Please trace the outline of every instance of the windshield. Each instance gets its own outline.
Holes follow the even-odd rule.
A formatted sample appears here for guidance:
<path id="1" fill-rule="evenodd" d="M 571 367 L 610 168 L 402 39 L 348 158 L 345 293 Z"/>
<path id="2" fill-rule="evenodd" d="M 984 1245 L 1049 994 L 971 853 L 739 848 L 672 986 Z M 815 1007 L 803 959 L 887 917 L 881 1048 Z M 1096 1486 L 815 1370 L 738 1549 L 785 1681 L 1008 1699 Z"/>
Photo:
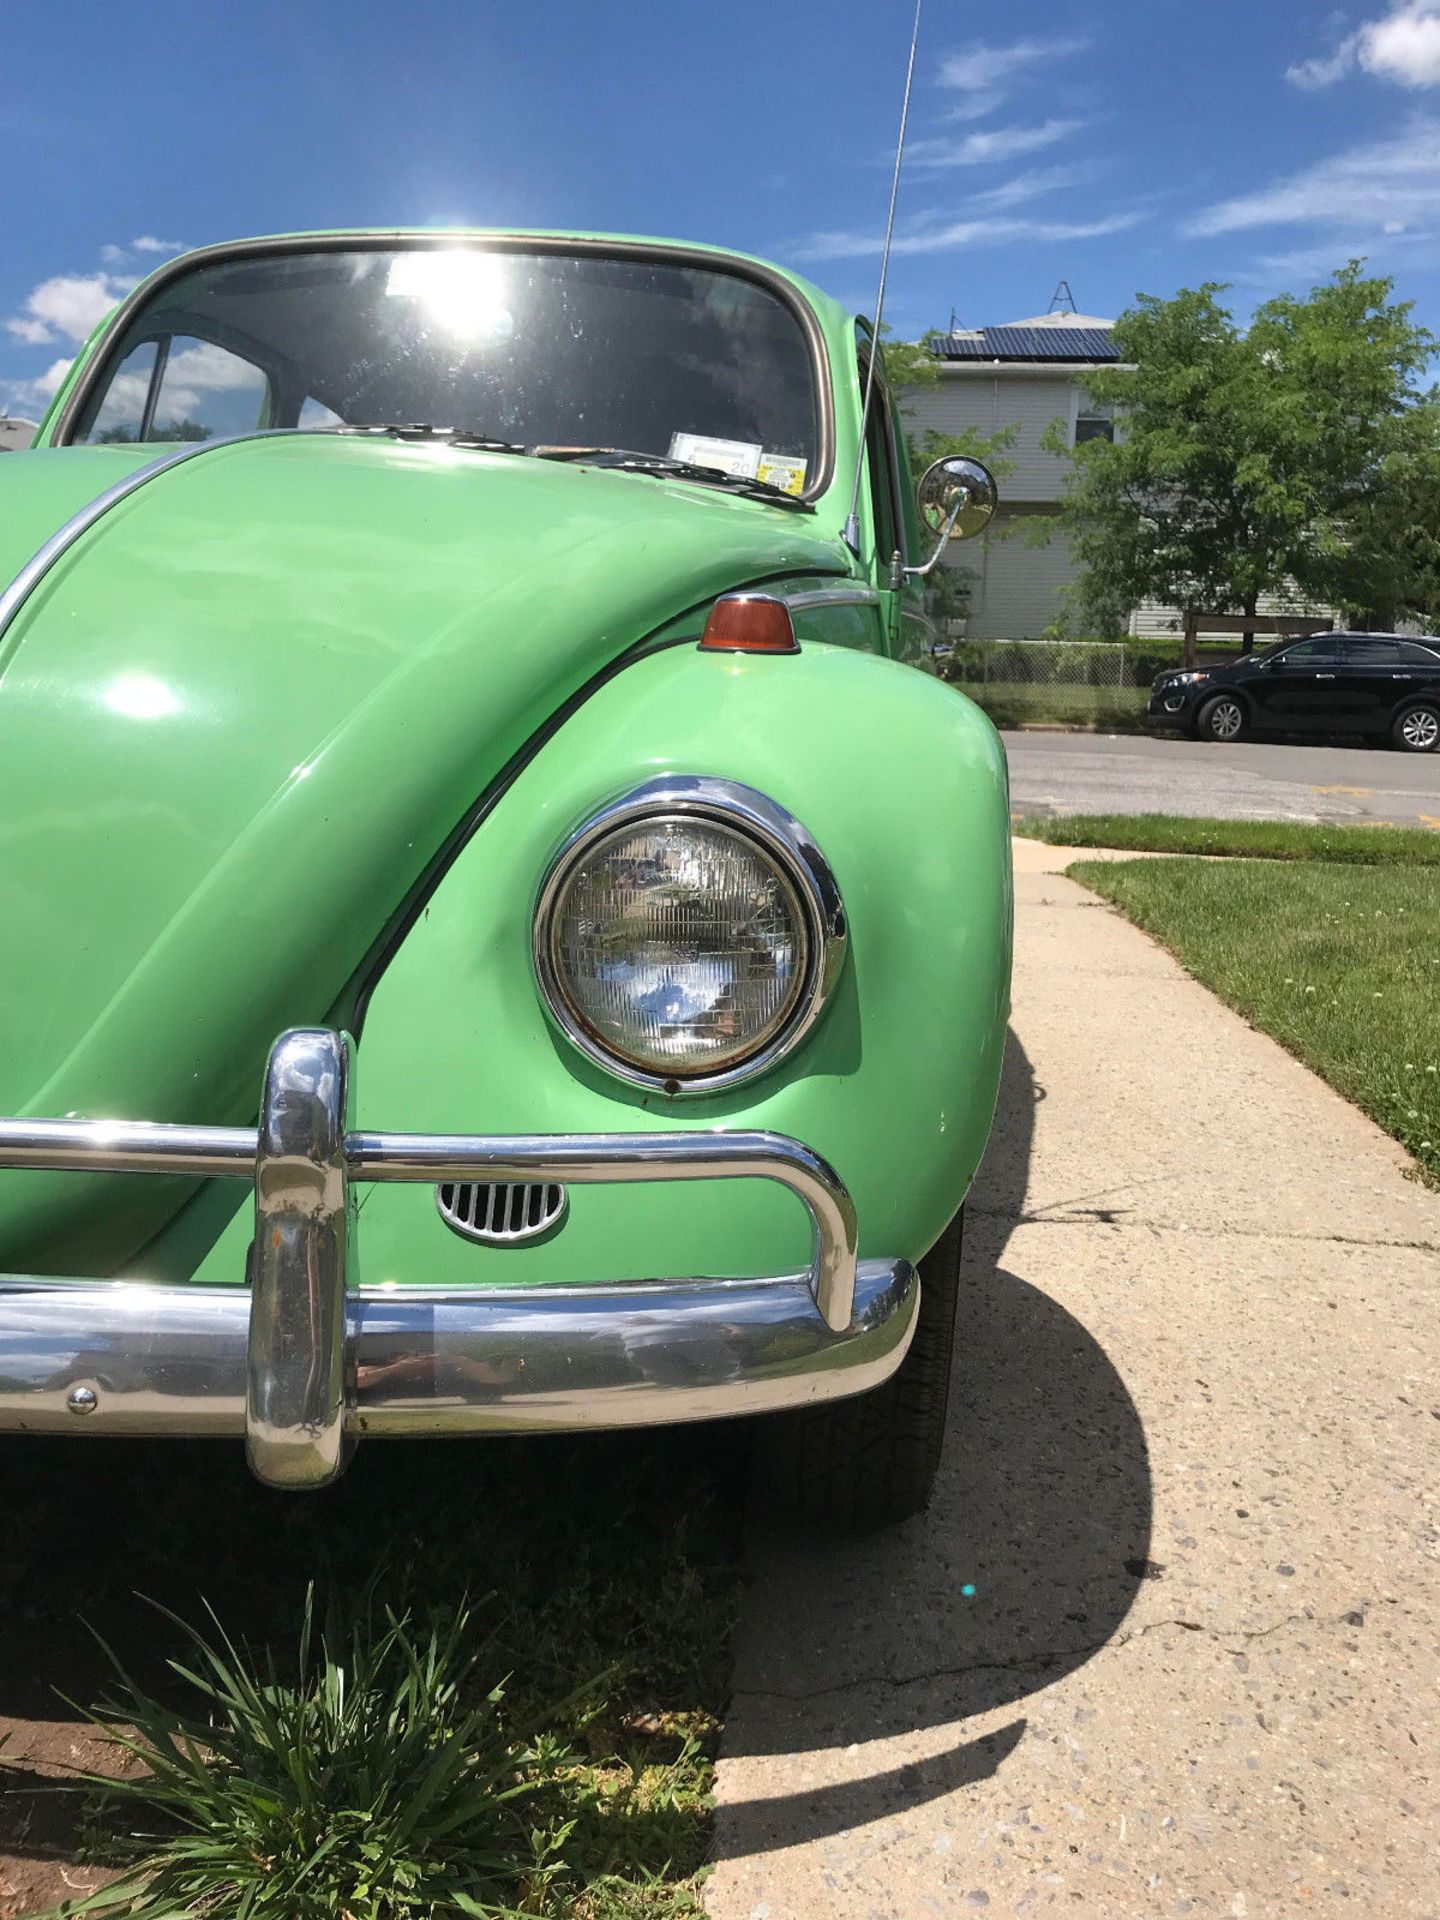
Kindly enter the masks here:
<path id="1" fill-rule="evenodd" d="M 131 320 L 85 406 L 74 437 L 94 442 L 197 439 L 270 427 L 425 425 L 535 447 L 619 447 L 757 477 L 799 495 L 815 477 L 821 434 L 814 364 L 801 320 L 787 301 L 739 273 L 649 258 L 453 246 L 433 248 L 285 251 L 196 268 L 167 281 Z"/>

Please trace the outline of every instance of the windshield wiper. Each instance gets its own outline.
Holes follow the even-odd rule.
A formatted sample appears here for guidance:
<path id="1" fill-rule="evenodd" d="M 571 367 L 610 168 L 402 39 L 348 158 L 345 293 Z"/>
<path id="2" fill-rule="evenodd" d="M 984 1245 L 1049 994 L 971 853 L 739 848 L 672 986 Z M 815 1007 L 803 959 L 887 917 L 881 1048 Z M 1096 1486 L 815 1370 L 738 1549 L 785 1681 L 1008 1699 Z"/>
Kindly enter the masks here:
<path id="1" fill-rule="evenodd" d="M 566 462 L 592 464 L 605 469 L 687 480 L 756 498 L 802 512 L 813 511 L 808 504 L 770 482 L 753 477 L 733 474 L 721 469 L 647 452 L 613 447 L 556 447 L 540 446 L 531 450 L 537 457 Z"/>
<path id="2" fill-rule="evenodd" d="M 480 450 L 525 454 L 528 450 L 524 445 L 493 437 L 481 428 L 436 426 L 429 423 L 384 422 L 380 423 L 344 424 L 317 430 L 338 435 L 385 437 L 405 441 L 443 440 L 446 444 Z"/>

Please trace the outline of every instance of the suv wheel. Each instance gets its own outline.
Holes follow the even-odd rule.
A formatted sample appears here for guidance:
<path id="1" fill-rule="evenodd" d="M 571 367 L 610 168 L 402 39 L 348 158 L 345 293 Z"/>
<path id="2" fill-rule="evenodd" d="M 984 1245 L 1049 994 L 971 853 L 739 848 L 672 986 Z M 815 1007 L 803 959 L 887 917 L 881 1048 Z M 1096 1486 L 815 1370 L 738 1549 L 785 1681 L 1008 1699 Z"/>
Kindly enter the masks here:
<path id="1" fill-rule="evenodd" d="M 940 1458 L 946 1423 L 958 1303 L 963 1225 L 963 1208 L 918 1266 L 921 1294 L 914 1335 L 905 1359 L 887 1382 L 870 1392 L 804 1412 L 775 1416 L 755 1425 L 756 1478 L 763 1494 L 805 1519 L 846 1531 L 872 1530 L 897 1523 L 921 1511 L 929 1502 Z"/>
<path id="2" fill-rule="evenodd" d="M 1199 737 L 1226 743 L 1235 741 L 1242 737 L 1246 729 L 1246 713 L 1239 700 L 1227 694 L 1220 694 L 1207 701 L 1197 716 L 1196 730 Z"/>
<path id="3" fill-rule="evenodd" d="M 1392 739 L 1399 749 L 1411 752 L 1433 752 L 1440 741 L 1440 704 L 1419 704 L 1406 707 L 1395 719 L 1392 730 Z"/>

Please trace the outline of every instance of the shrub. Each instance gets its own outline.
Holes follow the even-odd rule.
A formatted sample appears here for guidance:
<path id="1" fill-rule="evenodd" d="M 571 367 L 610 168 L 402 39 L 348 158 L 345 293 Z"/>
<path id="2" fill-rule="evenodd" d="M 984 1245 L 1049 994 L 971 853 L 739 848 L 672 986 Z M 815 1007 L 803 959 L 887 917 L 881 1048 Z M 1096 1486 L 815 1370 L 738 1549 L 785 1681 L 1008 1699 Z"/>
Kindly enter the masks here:
<path id="1" fill-rule="evenodd" d="M 211 1613 L 212 1639 L 162 1609 L 188 1642 L 189 1656 L 167 1663 L 198 1707 L 190 1714 L 161 1704 L 120 1673 L 120 1693 L 89 1716 L 137 1770 L 124 1778 L 82 1775 L 126 1821 L 118 1846 L 125 1865 L 118 1879 L 59 1914 L 109 1914 L 117 1920 L 169 1920 L 191 1913 L 221 1920 L 429 1920 L 456 1914 L 491 1919 L 532 1903 L 559 1868 L 570 1825 L 548 1811 L 544 1790 L 570 1758 L 559 1742 L 516 1739 L 501 1721 L 502 1688 L 479 1685 L 466 1606 L 421 1629 L 387 1609 L 378 1620 L 367 1600 L 346 1629 L 332 1623 L 316 1634 L 312 1590 L 304 1605 L 294 1677 L 282 1677 L 269 1654 L 259 1663 L 235 1645 Z"/>

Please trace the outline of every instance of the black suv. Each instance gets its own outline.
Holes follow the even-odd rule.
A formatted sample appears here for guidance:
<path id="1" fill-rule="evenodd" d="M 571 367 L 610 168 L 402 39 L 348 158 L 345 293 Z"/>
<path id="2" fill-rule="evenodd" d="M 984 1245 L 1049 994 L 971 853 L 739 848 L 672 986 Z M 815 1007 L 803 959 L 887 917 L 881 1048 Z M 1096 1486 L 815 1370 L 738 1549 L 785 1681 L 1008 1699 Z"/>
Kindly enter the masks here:
<path id="1" fill-rule="evenodd" d="M 1159 673 L 1154 679 L 1147 713 L 1152 724 L 1219 741 L 1234 741 L 1253 731 L 1384 737 L 1406 752 L 1432 752 L 1440 741 L 1440 641 L 1387 634 L 1340 632 L 1281 642 L 1225 666 Z"/>

